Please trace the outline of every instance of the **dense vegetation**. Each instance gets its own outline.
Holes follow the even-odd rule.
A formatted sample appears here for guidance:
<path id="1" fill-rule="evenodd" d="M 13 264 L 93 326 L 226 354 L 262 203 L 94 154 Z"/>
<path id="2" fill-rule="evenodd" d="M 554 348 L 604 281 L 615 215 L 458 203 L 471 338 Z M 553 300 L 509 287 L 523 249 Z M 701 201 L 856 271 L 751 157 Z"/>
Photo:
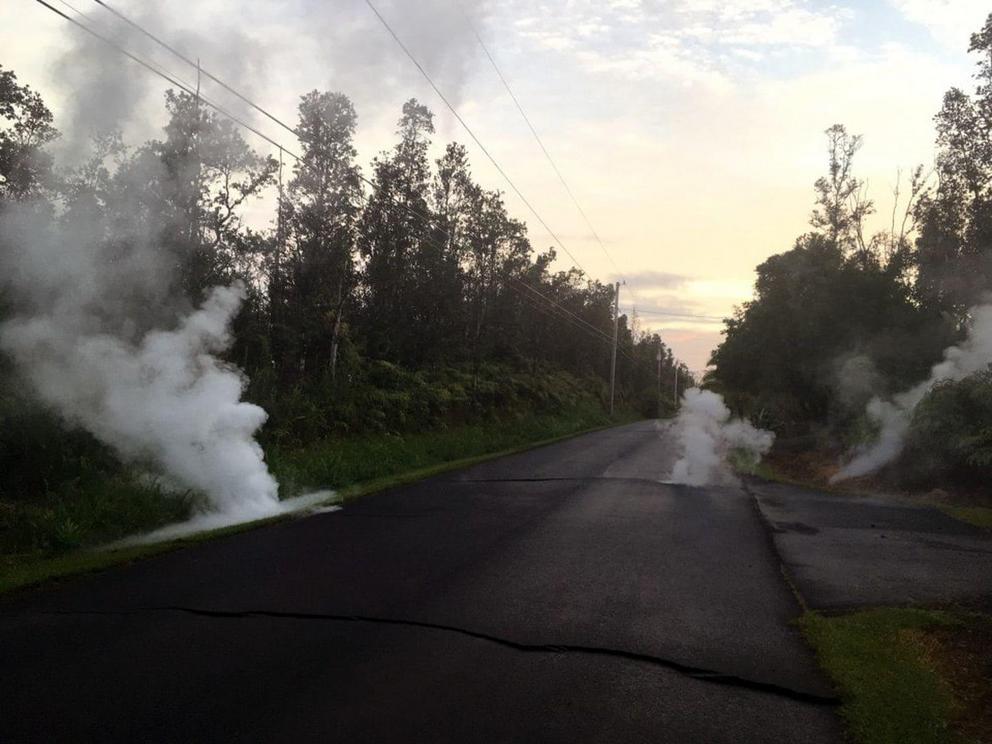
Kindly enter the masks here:
<path id="1" fill-rule="evenodd" d="M 403 105 L 393 148 L 376 156 L 366 176 L 355 160 L 356 112 L 346 95 L 314 91 L 300 97 L 297 162 L 253 151 L 239 128 L 184 91 L 166 93 L 164 136 L 130 148 L 115 131 L 96 138 L 84 163 L 73 168 L 58 167 L 50 152 L 60 135 L 40 95 L 0 67 L 0 213 L 14 210 L 106 246 L 107 271 L 126 259 L 135 234 L 154 245 L 162 268 L 159 285 L 147 292 L 146 313 L 127 317 L 119 332 L 133 338 L 153 327 L 167 327 L 203 301 L 211 287 L 241 282 L 247 289 L 227 359 L 248 375 L 247 398 L 270 412 L 260 436 L 276 471 L 291 487 L 334 486 L 385 474 L 388 465 L 414 467 L 501 447 L 605 422 L 613 324 L 613 288 L 574 269 L 554 270 L 555 251 L 534 252 L 524 223 L 509 216 L 501 194 L 474 182 L 465 148 L 453 142 L 432 162 L 433 113 L 414 99 Z M 139 464 L 124 463 L 86 431 L 36 402 L 24 369 L 0 354 L 0 523 L 16 550 L 69 546 L 143 528 L 187 514 L 197 494 L 168 500 Z M 690 380 L 658 336 L 638 333 L 619 318 L 618 408 L 653 416 L 659 412 L 655 355 L 662 351 L 662 375 Z M 0 321 L 24 310 L 14 277 L 3 277 Z M 0 251 L 19 251 L 17 234 L 0 235 Z M 271 224 L 259 228 L 257 209 L 272 204 Z"/>
<path id="2" fill-rule="evenodd" d="M 726 321 L 725 339 L 713 355 L 709 384 L 724 393 L 732 407 L 782 435 L 781 441 L 841 450 L 872 437 L 872 427 L 863 414 L 871 396 L 889 396 L 924 380 L 946 347 L 964 338 L 971 307 L 986 300 L 992 285 L 992 15 L 982 30 L 971 37 L 970 51 L 980 56 L 975 94 L 949 90 L 935 118 L 937 157 L 932 175 L 918 167 L 897 191 L 889 229 L 868 237 L 864 225 L 874 209 L 863 182 L 854 175 L 854 159 L 862 141 L 838 124 L 828 130 L 829 173 L 815 183 L 816 204 L 811 220 L 812 230 L 798 239 L 793 248 L 758 265 L 755 296 Z M 986 371 L 969 378 L 936 386 L 916 411 L 906 453 L 893 471 L 916 486 L 959 480 L 974 483 L 992 474 L 992 381 Z"/>

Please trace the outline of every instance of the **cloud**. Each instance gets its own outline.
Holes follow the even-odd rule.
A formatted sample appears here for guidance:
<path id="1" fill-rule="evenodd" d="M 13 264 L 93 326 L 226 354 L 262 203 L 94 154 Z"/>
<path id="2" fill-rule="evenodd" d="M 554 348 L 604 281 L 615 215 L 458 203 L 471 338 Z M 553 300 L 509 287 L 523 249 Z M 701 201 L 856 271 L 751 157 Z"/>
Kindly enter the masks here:
<path id="1" fill-rule="evenodd" d="M 992 9 L 987 0 L 890 0 L 890 4 L 908 20 L 926 28 L 936 40 L 957 51 L 966 49 L 970 35 L 981 27 Z"/>
<path id="2" fill-rule="evenodd" d="M 646 270 L 638 272 L 611 276 L 609 281 L 626 281 L 638 289 L 653 289 L 657 288 L 672 289 L 684 287 L 689 281 L 690 277 L 674 273 L 651 270 Z"/>
<path id="3" fill-rule="evenodd" d="M 719 39 L 722 44 L 759 46 L 805 47 L 824 47 L 835 43 L 841 23 L 850 16 L 840 11 L 831 13 L 817 12 L 800 8 L 787 8 L 775 13 L 760 15 L 733 27 L 727 28 Z"/>
<path id="4" fill-rule="evenodd" d="M 821 49 L 838 43 L 843 25 L 853 17 L 852 11 L 834 5 L 822 6 L 796 0 L 732 0 L 728 3 L 705 0 L 678 0 L 669 3 L 617 2 L 605 4 L 591 0 L 581 0 L 563 5 L 528 6 L 527 23 L 515 26 L 521 36 L 541 48 L 573 55 L 587 71 L 634 80 L 666 80 L 685 85 L 726 88 L 740 68 L 760 64 L 770 49 L 796 55 L 810 49 Z"/>

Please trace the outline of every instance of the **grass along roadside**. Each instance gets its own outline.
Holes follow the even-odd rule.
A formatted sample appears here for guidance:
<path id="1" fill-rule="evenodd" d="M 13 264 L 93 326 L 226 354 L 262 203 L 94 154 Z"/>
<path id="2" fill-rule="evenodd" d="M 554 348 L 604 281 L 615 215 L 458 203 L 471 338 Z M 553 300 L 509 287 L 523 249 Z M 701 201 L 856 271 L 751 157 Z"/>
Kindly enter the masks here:
<path id="1" fill-rule="evenodd" d="M 989 677 L 989 645 L 992 640 L 992 618 L 974 613 L 898 608 L 878 608 L 831 617 L 808 611 L 800 620 L 801 629 L 815 650 L 819 661 L 840 689 L 842 700 L 841 713 L 854 740 L 862 744 L 951 744 L 992 741 L 992 682 Z"/>
<path id="2" fill-rule="evenodd" d="M 290 497 L 308 486 L 335 489 L 335 501 L 346 501 L 371 493 L 586 433 L 636 420 L 634 415 L 624 413 L 612 419 L 592 407 L 555 415 L 531 415 L 493 422 L 486 427 L 476 425 L 403 436 L 365 437 L 354 441 L 326 440 L 298 450 L 276 453 L 272 466 L 277 477 L 286 478 Z M 0 594 L 81 573 L 95 571 L 293 517 L 289 514 L 199 533 L 164 542 L 106 550 L 97 549 L 95 544 L 61 544 L 52 549 L 0 555 Z M 132 495 L 150 502 L 139 509 L 141 528 L 100 534 L 99 544 L 189 516 L 192 503 L 188 496 L 179 496 L 180 504 L 168 502 L 178 498 L 140 485 Z M 85 515 L 70 513 L 50 517 L 55 529 L 61 529 L 59 520 L 67 520 L 81 539 L 86 540 Z M 94 486 L 88 498 L 99 503 L 98 513 L 103 514 L 127 492 L 124 488 L 108 489 L 112 504 L 100 502 Z M 164 518 L 156 523 L 148 514 Z M 158 497 L 167 501 L 166 505 L 157 504 Z M 92 502 L 83 507 L 94 509 Z M 323 477 L 328 480 L 308 480 Z"/>
<path id="3" fill-rule="evenodd" d="M 798 622 L 820 663 L 839 688 L 842 699 L 841 715 L 845 719 L 852 740 L 861 744 L 992 744 L 992 618 L 975 613 L 914 608 L 879 608 L 839 615 L 805 614 Z M 837 485 L 827 482 L 833 466 L 815 453 L 801 453 L 792 457 L 780 454 L 744 471 L 761 479 L 838 495 L 888 499 L 935 508 L 956 519 L 985 529 L 992 528 L 992 507 L 948 503 L 958 499 L 943 492 L 917 493 L 892 493 L 870 478 Z"/>
<path id="4" fill-rule="evenodd" d="M 468 425 L 409 434 L 387 434 L 319 440 L 309 445 L 288 450 L 269 448 L 266 458 L 285 495 L 294 495 L 318 487 L 339 489 L 395 474 L 532 443 L 611 423 L 610 417 L 596 404 L 559 414 L 524 415 Z M 618 416 L 615 423 L 634 419 L 629 416 Z"/>
<path id="5" fill-rule="evenodd" d="M 992 507 L 939 505 L 939 508 L 950 516 L 961 521 L 986 529 L 992 529 Z"/>

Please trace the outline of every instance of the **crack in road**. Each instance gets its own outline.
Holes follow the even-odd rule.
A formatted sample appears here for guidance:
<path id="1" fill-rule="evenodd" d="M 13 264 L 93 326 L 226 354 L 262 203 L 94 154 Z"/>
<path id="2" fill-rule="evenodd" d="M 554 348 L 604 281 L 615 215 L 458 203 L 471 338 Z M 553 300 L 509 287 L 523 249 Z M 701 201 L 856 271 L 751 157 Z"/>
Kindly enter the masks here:
<path id="1" fill-rule="evenodd" d="M 800 690 L 770 682 L 758 681 L 649 654 L 605 647 L 570 644 L 529 644 L 457 626 L 423 621 L 371 616 L 260 610 L 216 610 L 179 606 L 159 606 L 118 610 L 58 610 L 36 611 L 32 614 L 67 616 L 123 616 L 150 613 L 173 612 L 202 617 L 225 619 L 265 618 L 313 621 L 359 623 L 409 627 L 447 632 L 492 643 L 524 653 L 563 654 L 578 654 L 611 657 L 658 666 L 697 680 L 762 692 L 809 704 L 824 706 L 836 706 L 840 704 L 839 698 Z"/>
<path id="2" fill-rule="evenodd" d="M 642 477 L 614 476 L 573 476 L 571 477 L 516 477 L 461 479 L 446 480 L 441 482 L 452 485 L 465 484 L 492 483 L 533 483 L 556 482 L 575 482 L 624 481 L 666 486 L 677 485 L 660 480 Z"/>
<path id="3" fill-rule="evenodd" d="M 755 512 L 766 536 L 766 542 L 773 558 L 777 564 L 782 577 L 803 613 L 809 612 L 810 608 L 796 581 L 780 553 L 775 542 L 774 533 L 777 531 L 775 525 L 764 512 L 757 494 L 750 488 L 747 482 L 743 481 L 740 486 L 750 499 Z"/>

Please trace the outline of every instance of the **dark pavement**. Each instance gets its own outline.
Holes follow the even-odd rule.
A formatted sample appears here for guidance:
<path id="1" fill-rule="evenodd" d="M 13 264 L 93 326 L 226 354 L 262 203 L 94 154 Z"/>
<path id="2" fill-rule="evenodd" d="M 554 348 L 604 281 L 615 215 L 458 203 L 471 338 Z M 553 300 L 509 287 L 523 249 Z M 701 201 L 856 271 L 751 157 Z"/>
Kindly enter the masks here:
<path id="1" fill-rule="evenodd" d="M 933 507 L 876 498 L 843 497 L 780 484 L 756 483 L 749 485 L 773 531 L 777 551 L 811 607 L 832 610 L 881 605 L 956 604 L 992 609 L 992 533 L 957 520 Z"/>
<path id="2" fill-rule="evenodd" d="M 598 432 L 359 500 L 337 512 L 320 514 L 205 543 L 44 590 L 25 592 L 0 600 L 0 741 L 227 741 L 492 742 L 836 742 L 842 738 L 830 688 L 792 623 L 801 609 L 785 578 L 776 545 L 783 529 L 757 507 L 762 498 L 788 503 L 788 494 L 755 497 L 744 488 L 694 488 L 661 484 L 676 454 L 665 430 L 650 422 Z M 790 552 L 789 571 L 801 564 Z"/>

